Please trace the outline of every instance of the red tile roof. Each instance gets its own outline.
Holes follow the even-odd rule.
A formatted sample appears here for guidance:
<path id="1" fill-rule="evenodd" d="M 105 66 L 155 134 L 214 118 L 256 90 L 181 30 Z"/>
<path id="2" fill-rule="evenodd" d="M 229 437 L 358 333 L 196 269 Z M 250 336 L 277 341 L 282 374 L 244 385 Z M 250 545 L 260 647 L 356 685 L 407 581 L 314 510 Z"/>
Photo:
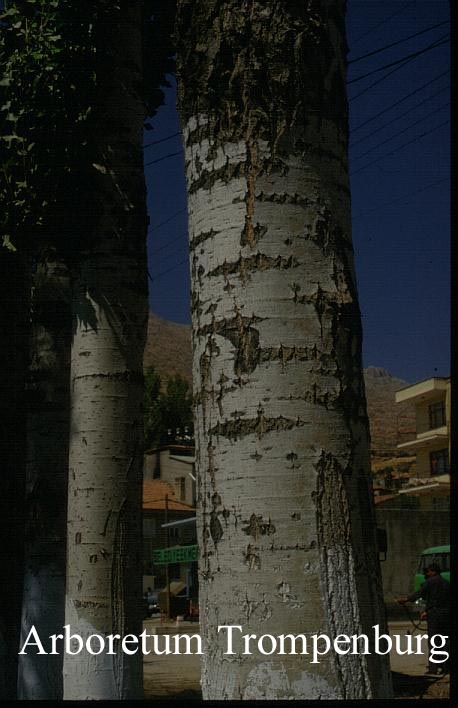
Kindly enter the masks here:
<path id="1" fill-rule="evenodd" d="M 166 506 L 166 497 L 167 495 L 168 510 L 173 511 L 194 511 L 194 507 L 177 500 L 175 496 L 175 492 L 171 484 L 162 480 L 145 480 L 143 483 L 143 510 L 165 510 Z"/>

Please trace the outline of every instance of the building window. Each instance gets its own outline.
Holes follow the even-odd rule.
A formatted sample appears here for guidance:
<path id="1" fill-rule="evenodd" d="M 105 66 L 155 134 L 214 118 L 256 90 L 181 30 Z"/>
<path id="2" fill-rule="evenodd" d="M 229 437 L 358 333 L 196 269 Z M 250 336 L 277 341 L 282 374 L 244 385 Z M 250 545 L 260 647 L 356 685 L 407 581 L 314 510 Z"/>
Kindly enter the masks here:
<path id="1" fill-rule="evenodd" d="M 444 401 L 440 401 L 429 405 L 429 421 L 430 429 L 435 429 L 441 427 L 445 425 L 445 405 Z"/>
<path id="2" fill-rule="evenodd" d="M 179 478 L 175 478 L 175 485 L 176 493 L 180 501 L 184 501 L 185 499 L 186 490 L 185 483 L 186 482 L 185 477 L 177 477 Z"/>
<path id="3" fill-rule="evenodd" d="M 430 465 L 431 475 L 439 475 L 444 474 L 449 472 L 448 449 L 444 449 L 436 451 L 430 453 Z"/>

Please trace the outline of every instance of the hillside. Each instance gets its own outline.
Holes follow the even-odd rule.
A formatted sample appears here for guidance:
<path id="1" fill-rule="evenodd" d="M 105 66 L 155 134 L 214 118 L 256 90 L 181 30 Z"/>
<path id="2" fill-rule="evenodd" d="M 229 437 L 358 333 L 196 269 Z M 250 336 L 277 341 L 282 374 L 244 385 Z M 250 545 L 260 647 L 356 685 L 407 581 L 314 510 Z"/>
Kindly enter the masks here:
<path id="1" fill-rule="evenodd" d="M 391 458 L 396 456 L 396 445 L 414 435 L 415 427 L 415 417 L 413 407 L 408 404 L 395 405 L 395 392 L 409 383 L 392 376 L 386 369 L 370 366 L 364 372 L 368 410 L 372 441 L 372 452 L 376 468 L 383 466 L 383 460 L 392 465 Z M 164 380 L 177 373 L 191 381 L 191 329 L 189 325 L 182 325 L 165 320 L 150 312 L 149 318 L 147 344 L 145 350 L 144 363 L 145 367 L 153 365 Z"/>
<path id="2" fill-rule="evenodd" d="M 176 374 L 180 375 L 190 381 L 192 368 L 191 359 L 191 325 L 184 325 L 165 320 L 151 312 L 149 315 L 147 340 L 144 355 L 144 367 L 153 366 L 164 380 Z"/>
<path id="3" fill-rule="evenodd" d="M 409 403 L 395 404 L 395 391 L 409 385 L 406 381 L 396 378 L 383 368 L 377 367 L 368 367 L 364 372 L 368 413 L 369 417 L 373 450 L 382 456 L 391 455 L 397 444 L 413 437 L 415 433 L 415 415 L 413 406 Z"/>

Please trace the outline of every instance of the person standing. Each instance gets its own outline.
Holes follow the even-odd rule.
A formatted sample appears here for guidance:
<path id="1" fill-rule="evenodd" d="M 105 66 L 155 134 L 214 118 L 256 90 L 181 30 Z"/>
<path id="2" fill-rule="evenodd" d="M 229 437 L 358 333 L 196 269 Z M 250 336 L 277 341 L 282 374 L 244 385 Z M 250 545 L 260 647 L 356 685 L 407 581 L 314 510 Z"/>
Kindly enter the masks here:
<path id="1" fill-rule="evenodd" d="M 398 598 L 398 602 L 403 605 L 409 602 L 414 602 L 420 598 L 426 603 L 425 612 L 427 623 L 427 630 L 430 646 L 431 644 L 431 637 L 435 635 L 444 635 L 447 639 L 443 651 L 449 652 L 450 605 L 450 583 L 441 576 L 441 571 L 440 567 L 437 563 L 433 563 L 425 568 L 425 581 L 421 586 L 419 590 L 403 598 Z M 427 675 L 437 675 L 448 671 L 449 658 L 441 665 L 433 662 L 429 658 Z M 429 657 L 433 653 L 431 646 Z"/>

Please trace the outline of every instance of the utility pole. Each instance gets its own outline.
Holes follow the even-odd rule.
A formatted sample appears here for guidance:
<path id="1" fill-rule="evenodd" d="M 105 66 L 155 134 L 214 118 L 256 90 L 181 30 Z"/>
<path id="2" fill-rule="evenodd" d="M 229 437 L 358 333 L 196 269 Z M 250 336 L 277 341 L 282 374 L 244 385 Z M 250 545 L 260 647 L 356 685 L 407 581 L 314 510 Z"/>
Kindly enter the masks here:
<path id="1" fill-rule="evenodd" d="M 166 555 L 167 561 L 165 566 L 166 576 L 166 615 L 168 620 L 170 617 L 170 584 L 169 569 L 168 554 L 167 552 L 169 548 L 169 528 L 170 527 L 166 526 Z M 168 522 L 168 496 L 166 493 L 165 498 L 165 524 L 169 523 Z"/>

